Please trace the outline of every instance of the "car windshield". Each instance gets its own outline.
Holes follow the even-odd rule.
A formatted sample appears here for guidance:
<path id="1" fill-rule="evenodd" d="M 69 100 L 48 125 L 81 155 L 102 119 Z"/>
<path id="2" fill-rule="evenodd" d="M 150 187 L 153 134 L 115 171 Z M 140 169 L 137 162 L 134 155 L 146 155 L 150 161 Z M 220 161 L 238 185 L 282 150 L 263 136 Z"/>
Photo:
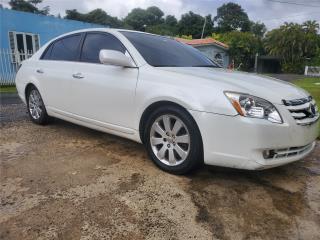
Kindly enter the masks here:
<path id="1" fill-rule="evenodd" d="M 155 35 L 136 32 L 122 31 L 121 32 L 134 46 L 139 52 L 149 65 L 156 67 L 219 67 L 219 66 L 201 53 L 201 52 L 194 48 L 185 44 L 179 42 L 171 38 L 162 36 Z"/>

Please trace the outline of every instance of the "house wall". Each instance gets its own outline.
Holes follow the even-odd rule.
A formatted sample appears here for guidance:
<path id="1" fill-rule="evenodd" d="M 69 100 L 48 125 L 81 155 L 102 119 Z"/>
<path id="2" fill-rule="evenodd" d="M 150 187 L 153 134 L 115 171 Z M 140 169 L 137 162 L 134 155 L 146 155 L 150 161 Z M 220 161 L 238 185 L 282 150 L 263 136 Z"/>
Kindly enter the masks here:
<path id="1" fill-rule="evenodd" d="M 195 46 L 195 48 L 196 48 L 209 58 L 212 60 L 216 60 L 215 59 L 216 54 L 220 53 L 222 55 L 223 63 L 223 67 L 227 68 L 229 64 L 229 56 L 227 50 L 224 49 L 214 45 L 205 45 L 203 46 Z"/>
<path id="2" fill-rule="evenodd" d="M 40 38 L 40 46 L 44 45 L 48 41 L 60 35 L 68 32 L 85 28 L 104 27 L 102 25 L 86 23 L 78 21 L 63 19 L 56 18 L 56 17 L 40 15 L 31 13 L 17 11 L 8 9 L 4 9 L 0 8 L 0 48 L 5 49 L 9 48 L 9 39 L 8 32 L 11 31 L 39 34 Z"/>

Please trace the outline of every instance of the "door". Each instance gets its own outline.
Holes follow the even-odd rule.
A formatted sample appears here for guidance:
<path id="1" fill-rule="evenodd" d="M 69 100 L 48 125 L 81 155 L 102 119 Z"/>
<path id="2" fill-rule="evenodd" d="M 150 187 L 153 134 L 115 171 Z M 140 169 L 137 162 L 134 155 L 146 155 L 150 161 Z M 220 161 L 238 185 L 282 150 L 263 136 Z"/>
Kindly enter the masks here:
<path id="1" fill-rule="evenodd" d="M 13 63 L 19 63 L 24 60 L 30 58 L 39 48 L 39 38 L 38 34 L 27 33 L 19 32 L 9 32 L 10 47 L 11 49 L 14 53 L 13 59 Z"/>
<path id="2" fill-rule="evenodd" d="M 71 101 L 73 113 L 89 120 L 93 120 L 120 127 L 133 128 L 133 118 L 135 91 L 138 74 L 138 68 L 127 68 L 119 66 L 105 65 L 100 63 L 99 58 L 99 53 L 101 49 L 114 50 L 119 51 L 130 56 L 122 43 L 113 35 L 108 33 L 94 32 L 90 32 L 86 34 L 82 47 L 80 60 L 75 69 L 71 88 L 72 94 L 72 101 Z"/>
<path id="3" fill-rule="evenodd" d="M 41 58 L 38 65 L 35 70 L 35 74 L 40 78 L 41 88 L 41 93 L 43 96 L 45 103 L 49 109 L 58 110 L 66 112 L 73 111 L 70 109 L 71 83 L 73 79 L 72 75 L 75 64 L 79 59 L 80 51 L 81 34 L 74 34 L 57 40 L 48 47 Z"/>

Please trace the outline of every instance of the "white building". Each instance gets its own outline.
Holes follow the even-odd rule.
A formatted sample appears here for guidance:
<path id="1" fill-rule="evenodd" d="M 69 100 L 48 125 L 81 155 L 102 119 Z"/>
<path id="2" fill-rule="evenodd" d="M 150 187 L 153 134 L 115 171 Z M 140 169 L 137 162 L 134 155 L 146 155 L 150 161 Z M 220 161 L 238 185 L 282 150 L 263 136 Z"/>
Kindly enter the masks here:
<path id="1" fill-rule="evenodd" d="M 195 39 L 189 40 L 188 39 L 176 38 L 176 40 L 194 47 L 196 48 L 209 58 L 217 62 L 225 68 L 227 68 L 229 64 L 228 45 L 227 45 L 212 38 L 199 39 Z"/>

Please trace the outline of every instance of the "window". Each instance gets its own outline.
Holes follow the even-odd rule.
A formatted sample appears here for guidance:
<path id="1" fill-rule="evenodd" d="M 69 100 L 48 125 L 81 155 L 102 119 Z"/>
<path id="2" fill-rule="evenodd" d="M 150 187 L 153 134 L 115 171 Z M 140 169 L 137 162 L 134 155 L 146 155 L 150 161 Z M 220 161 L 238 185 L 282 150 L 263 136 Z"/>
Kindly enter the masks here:
<path id="1" fill-rule="evenodd" d="M 39 41 L 39 35 L 37 34 L 18 32 L 9 32 L 9 43 L 11 50 L 14 54 L 12 54 L 12 62 L 15 63 L 19 62 L 23 60 L 32 56 L 32 54 L 38 50 L 40 46 Z"/>
<path id="2" fill-rule="evenodd" d="M 155 35 L 134 32 L 122 31 L 121 33 L 131 42 L 147 62 L 151 65 L 157 67 L 219 67 L 205 56 L 201 52 L 190 46 L 181 43 L 171 38 Z"/>
<path id="3" fill-rule="evenodd" d="M 126 50 L 122 43 L 114 36 L 108 33 L 87 33 L 85 40 L 83 44 L 81 56 L 81 61 L 93 63 L 100 63 L 99 56 L 99 51 L 103 49 L 119 51 L 125 54 Z"/>
<path id="4" fill-rule="evenodd" d="M 223 66 L 223 59 L 221 54 L 219 53 L 217 53 L 214 58 L 214 59 L 219 65 Z"/>
<path id="5" fill-rule="evenodd" d="M 77 35 L 73 35 L 65 37 L 56 41 L 47 49 L 45 54 L 42 59 L 58 60 L 63 61 L 74 61 L 78 60 L 79 52 L 79 45 L 81 38 L 81 34 L 75 34 Z"/>
<path id="6" fill-rule="evenodd" d="M 41 57 L 41 59 L 46 60 L 50 60 L 50 58 L 52 50 L 54 44 L 50 44 L 48 48 L 47 46 L 47 48 L 44 52 Z"/>

